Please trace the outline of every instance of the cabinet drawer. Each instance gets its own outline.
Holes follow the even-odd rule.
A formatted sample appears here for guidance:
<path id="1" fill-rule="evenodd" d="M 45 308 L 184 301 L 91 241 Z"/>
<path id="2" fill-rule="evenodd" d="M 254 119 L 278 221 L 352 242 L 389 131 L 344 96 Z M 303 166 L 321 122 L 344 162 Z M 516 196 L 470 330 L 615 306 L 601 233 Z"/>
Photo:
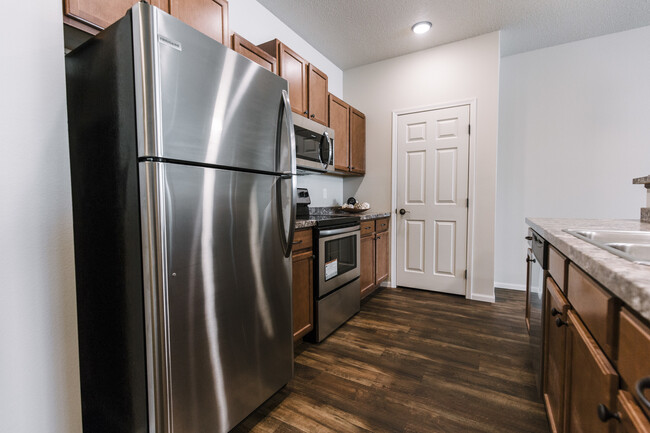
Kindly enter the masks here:
<path id="1" fill-rule="evenodd" d="M 388 230 L 389 226 L 389 219 L 387 218 L 384 218 L 376 220 L 375 224 L 376 232 L 382 232 Z"/>
<path id="2" fill-rule="evenodd" d="M 619 301 L 602 288 L 597 283 L 571 263 L 568 272 L 567 294 L 570 302 L 597 342 L 611 359 L 614 359 L 615 340 L 617 333 L 617 320 L 616 315 Z"/>
<path id="3" fill-rule="evenodd" d="M 360 228 L 361 232 L 361 236 L 365 236 L 371 234 L 375 231 L 375 221 L 373 220 L 369 220 L 367 221 L 361 221 L 361 225 Z"/>
<path id="4" fill-rule="evenodd" d="M 650 422 L 644 415 L 642 411 L 635 401 L 632 395 L 625 391 L 620 390 L 618 393 L 617 402 L 617 410 L 620 417 L 620 422 L 616 433 L 650 433 Z"/>
<path id="5" fill-rule="evenodd" d="M 295 252 L 309 249 L 310 251 L 312 248 L 312 229 L 306 229 L 304 230 L 299 230 L 295 232 L 293 243 L 293 251 Z"/>
<path id="6" fill-rule="evenodd" d="M 619 378 L 613 367 L 598 346 L 574 311 L 570 310 L 567 314 L 569 324 L 567 338 L 568 368 L 566 380 L 568 381 L 566 401 L 566 433 L 610 433 L 613 426 L 614 420 L 604 423 L 599 419 L 596 408 L 601 404 L 605 405 L 609 410 L 614 410 Z"/>
<path id="7" fill-rule="evenodd" d="M 566 277 L 567 259 L 559 252 L 553 247 L 549 245 L 548 258 L 548 272 L 553 278 L 560 290 L 566 291 Z"/>
<path id="8" fill-rule="evenodd" d="M 622 379 L 623 386 L 628 390 L 633 391 L 636 383 L 639 379 L 650 376 L 650 329 L 642 323 L 628 311 L 622 308 L 620 316 L 618 360 L 617 367 Z M 650 409 L 645 412 L 650 416 Z"/>

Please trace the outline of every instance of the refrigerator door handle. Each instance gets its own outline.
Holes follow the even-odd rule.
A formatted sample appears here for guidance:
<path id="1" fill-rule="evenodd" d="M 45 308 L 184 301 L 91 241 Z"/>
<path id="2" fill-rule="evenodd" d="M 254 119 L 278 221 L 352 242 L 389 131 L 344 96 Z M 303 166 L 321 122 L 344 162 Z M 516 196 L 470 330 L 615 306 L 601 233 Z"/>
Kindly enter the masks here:
<path id="1" fill-rule="evenodd" d="M 281 227 L 281 238 L 283 250 L 285 257 L 290 257 L 292 252 L 292 245 L 295 231 L 296 215 L 297 188 L 296 179 L 296 155 L 295 134 L 291 108 L 287 90 L 282 90 L 282 100 L 283 106 L 278 129 L 279 137 L 282 126 L 282 116 L 286 119 L 288 134 L 287 146 L 289 147 L 290 163 L 290 172 L 283 172 L 280 181 L 277 183 L 278 187 L 278 202 L 279 222 L 282 226 L 284 219 L 282 204 L 282 181 L 289 178 L 291 182 L 291 205 L 288 231 L 285 238 L 285 232 L 284 227 Z M 281 140 L 278 140 L 278 149 L 276 153 L 277 159 L 277 167 L 281 166 L 280 158 L 283 153 L 280 148 Z"/>

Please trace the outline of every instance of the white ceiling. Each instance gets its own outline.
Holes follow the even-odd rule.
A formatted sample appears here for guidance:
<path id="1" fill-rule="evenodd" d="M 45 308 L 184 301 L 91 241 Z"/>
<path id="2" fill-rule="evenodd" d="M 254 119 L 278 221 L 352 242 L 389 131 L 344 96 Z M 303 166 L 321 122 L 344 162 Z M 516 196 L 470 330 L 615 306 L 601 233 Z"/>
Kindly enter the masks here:
<path id="1" fill-rule="evenodd" d="M 504 56 L 629 29 L 650 25 L 650 0 L 269 0 L 257 0 L 264 6 L 343 70 L 397 56 L 495 31 L 501 30 L 501 55 Z M 413 24 L 424 20 L 433 22 L 433 29 L 424 35 L 415 35 L 410 29 Z"/>

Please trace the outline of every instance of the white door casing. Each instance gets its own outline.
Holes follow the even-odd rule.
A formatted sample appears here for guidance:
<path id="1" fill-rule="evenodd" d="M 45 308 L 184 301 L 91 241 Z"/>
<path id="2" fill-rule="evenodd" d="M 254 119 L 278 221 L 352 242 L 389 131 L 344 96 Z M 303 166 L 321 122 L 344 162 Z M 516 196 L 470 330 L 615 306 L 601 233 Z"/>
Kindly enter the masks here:
<path id="1" fill-rule="evenodd" d="M 418 111 L 398 115 L 396 125 L 397 152 L 396 195 L 396 208 L 406 210 L 405 215 L 395 214 L 396 250 L 396 281 L 401 286 L 466 295 L 467 243 L 468 211 L 469 143 L 470 105 L 452 107 Z"/>

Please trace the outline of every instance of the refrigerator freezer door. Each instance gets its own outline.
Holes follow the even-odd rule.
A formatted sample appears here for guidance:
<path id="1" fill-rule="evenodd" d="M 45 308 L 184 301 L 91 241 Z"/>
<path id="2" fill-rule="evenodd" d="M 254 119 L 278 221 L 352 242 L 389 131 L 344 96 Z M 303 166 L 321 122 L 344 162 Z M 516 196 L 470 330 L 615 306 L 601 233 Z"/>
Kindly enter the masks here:
<path id="1" fill-rule="evenodd" d="M 188 433 L 227 432 L 290 380 L 293 372 L 291 281 L 291 261 L 283 255 L 277 210 L 276 183 L 283 181 L 277 176 L 158 162 L 140 162 L 140 170 L 145 174 L 142 186 L 152 198 L 157 196 L 152 190 L 160 191 L 158 222 L 150 221 L 149 226 L 160 227 L 161 258 L 152 268 L 162 270 L 161 282 L 151 287 L 148 297 L 151 301 L 150 323 L 159 322 L 158 335 L 149 336 L 160 342 L 160 372 L 153 387 L 160 390 L 157 396 L 166 415 L 161 418 L 168 428 L 156 430 Z"/>
<path id="2" fill-rule="evenodd" d="M 142 38 L 136 38 L 135 51 L 137 61 L 136 86 L 143 113 L 155 114 L 156 121 L 148 126 L 151 130 L 143 134 L 139 149 L 139 157 L 152 157 L 275 173 L 291 171 L 288 160 L 280 167 L 277 162 L 278 146 L 288 146 L 281 139 L 283 100 L 282 91 L 289 89 L 286 81 L 160 10 L 147 6 L 140 6 L 135 9 L 136 34 L 141 32 Z"/>

